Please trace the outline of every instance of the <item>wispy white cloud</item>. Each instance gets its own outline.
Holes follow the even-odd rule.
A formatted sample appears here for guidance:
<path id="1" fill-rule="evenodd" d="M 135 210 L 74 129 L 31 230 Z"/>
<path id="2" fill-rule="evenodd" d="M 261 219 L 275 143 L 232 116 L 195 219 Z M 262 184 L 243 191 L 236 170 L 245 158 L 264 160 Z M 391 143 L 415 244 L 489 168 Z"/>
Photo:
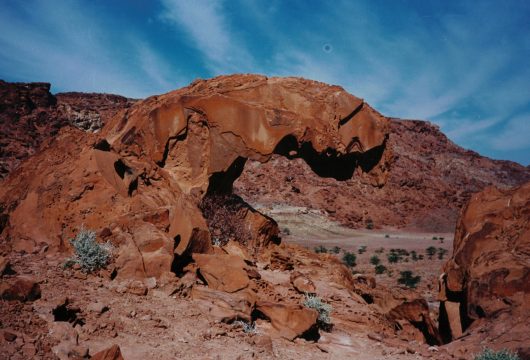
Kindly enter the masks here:
<path id="1" fill-rule="evenodd" d="M 191 39 L 190 44 L 200 51 L 208 68 L 215 74 L 251 71 L 256 71 L 256 65 L 245 47 L 230 28 L 226 13 L 223 8 L 223 2 L 219 0 L 197 0 L 193 1 L 181 0 L 161 0 L 164 10 L 161 16 L 177 28 L 186 32 Z"/>
<path id="2" fill-rule="evenodd" d="M 14 73 L 19 81 L 50 81 L 55 89 L 117 93 L 132 97 L 143 97 L 174 88 L 168 78 L 169 69 L 148 43 L 129 34 L 118 34 L 114 38 L 109 35 L 117 33 L 103 22 L 97 22 L 99 17 L 84 4 L 76 1 L 51 2 L 45 1 L 30 1 L 17 4 L 19 8 L 15 12 L 7 8 L 0 12 L 0 46 L 4 49 L 0 57 L 2 76 L 10 78 Z M 129 56 L 122 56 L 124 47 L 128 49 Z M 115 40 L 121 43 L 118 49 L 114 44 Z"/>
<path id="3" fill-rule="evenodd" d="M 495 149 L 504 151 L 528 149 L 530 152 L 530 113 L 527 113 L 510 119 L 502 131 L 491 137 L 490 143 Z"/>

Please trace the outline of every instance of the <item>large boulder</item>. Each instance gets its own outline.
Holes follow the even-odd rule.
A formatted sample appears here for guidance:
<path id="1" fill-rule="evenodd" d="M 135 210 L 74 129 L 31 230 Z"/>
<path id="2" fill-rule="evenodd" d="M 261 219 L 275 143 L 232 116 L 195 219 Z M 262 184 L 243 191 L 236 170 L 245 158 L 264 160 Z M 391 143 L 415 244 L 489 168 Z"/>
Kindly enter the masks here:
<path id="1" fill-rule="evenodd" d="M 209 287 L 213 289 L 231 293 L 244 289 L 249 286 L 249 278 L 245 269 L 246 265 L 243 260 L 243 259 L 235 255 L 213 254 L 194 254 L 193 259 L 197 265 L 199 274 L 203 277 Z"/>
<path id="2" fill-rule="evenodd" d="M 40 285 L 34 279 L 27 277 L 19 277 L 14 279 L 0 283 L 0 298 L 4 300 L 31 301 L 38 300 L 41 296 L 41 292 Z"/>
<path id="3" fill-rule="evenodd" d="M 508 190 L 501 190 L 491 187 L 473 196 L 462 212 L 455 235 L 453 254 L 444 267 L 444 272 L 440 278 L 440 288 L 439 297 L 441 301 L 440 322 L 440 329 L 446 341 L 450 341 L 459 337 L 465 332 L 478 333 L 480 328 L 485 333 L 495 332 L 496 327 L 491 324 L 509 321 L 515 329 L 520 320 L 526 328 L 530 307 L 530 182 L 519 187 Z M 499 341 L 501 334 L 489 334 Z M 509 337 L 511 332 L 505 329 L 502 334 Z M 526 336 L 527 347 L 530 342 L 530 337 Z"/>
<path id="4" fill-rule="evenodd" d="M 311 330 L 316 328 L 318 314 L 316 310 L 307 308 L 299 305 L 275 303 L 265 301 L 261 301 L 256 304 L 256 310 L 260 312 L 264 316 L 269 319 L 273 328 L 277 330 L 280 336 L 290 340 L 303 336 Z"/>

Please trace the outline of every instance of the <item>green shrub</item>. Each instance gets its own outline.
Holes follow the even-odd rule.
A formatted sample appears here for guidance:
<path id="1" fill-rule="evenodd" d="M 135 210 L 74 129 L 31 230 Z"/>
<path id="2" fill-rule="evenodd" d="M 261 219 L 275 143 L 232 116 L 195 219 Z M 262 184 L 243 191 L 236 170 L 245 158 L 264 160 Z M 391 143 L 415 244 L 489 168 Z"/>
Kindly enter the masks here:
<path id="1" fill-rule="evenodd" d="M 349 252 L 345 252 L 343 259 L 344 263 L 351 267 L 355 267 L 356 265 L 356 255 L 353 253 Z"/>
<path id="2" fill-rule="evenodd" d="M 85 272 L 92 272 L 106 266 L 110 260 L 111 256 L 112 247 L 110 243 L 100 244 L 96 242 L 96 235 L 95 231 L 84 229 L 82 226 L 78 233 L 74 239 L 69 239 L 74 249 L 74 257 L 68 260 L 67 263 L 76 263 L 80 265 L 81 269 Z"/>
<path id="3" fill-rule="evenodd" d="M 432 240 L 438 240 L 438 237 L 434 236 L 433 235 Z"/>
<path id="4" fill-rule="evenodd" d="M 334 246 L 332 250 L 333 253 L 338 254 L 340 253 L 341 249 L 339 246 Z"/>
<path id="5" fill-rule="evenodd" d="M 360 247 L 359 245 L 358 252 L 360 254 L 364 254 L 362 253 L 366 252 L 367 246 L 365 245 L 361 245 Z"/>
<path id="6" fill-rule="evenodd" d="M 389 252 L 391 253 L 387 254 L 387 259 L 389 263 L 397 263 L 400 259 L 399 255 L 398 254 L 394 252 Z"/>
<path id="7" fill-rule="evenodd" d="M 429 259 L 433 259 L 431 258 L 436 254 L 437 250 L 435 247 L 431 246 L 426 249 L 426 253 Z"/>
<path id="8" fill-rule="evenodd" d="M 389 234 L 385 234 L 385 238 L 389 238 L 390 237 Z"/>
<path id="9" fill-rule="evenodd" d="M 380 254 L 384 252 L 384 248 L 382 247 L 375 250 L 376 255 L 377 254 Z"/>
<path id="10" fill-rule="evenodd" d="M 420 282 L 421 278 L 420 276 L 413 276 L 413 275 L 412 271 L 407 270 L 405 271 L 401 271 L 400 274 L 400 278 L 398 278 L 398 283 L 406 286 L 410 288 L 416 288 L 417 284 Z"/>
<path id="11" fill-rule="evenodd" d="M 377 255 L 373 255 L 370 259 L 370 262 L 371 264 L 376 266 L 380 264 L 380 259 Z"/>
<path id="12" fill-rule="evenodd" d="M 475 356 L 474 360 L 518 360 L 520 359 L 518 355 L 507 350 L 494 351 L 490 349 L 485 349 L 483 352 L 476 356 Z"/>
<path id="13" fill-rule="evenodd" d="M 388 270 L 387 269 L 384 265 L 380 264 L 379 264 L 377 265 L 376 265 L 374 269 L 375 269 L 375 273 L 379 275 L 384 273 Z"/>
<path id="14" fill-rule="evenodd" d="M 374 228 L 374 224 L 372 220 L 367 220 L 366 227 L 366 229 L 372 230 Z"/>
<path id="15" fill-rule="evenodd" d="M 410 252 L 413 261 L 418 261 L 418 259 L 419 259 L 416 251 L 412 250 L 411 253 Z"/>
<path id="16" fill-rule="evenodd" d="M 438 259 L 442 260 L 444 257 L 448 252 L 449 251 L 443 248 L 438 248 L 437 252 L 438 258 Z"/>
<path id="17" fill-rule="evenodd" d="M 241 327 L 244 333 L 247 334 L 257 334 L 258 332 L 256 328 L 255 323 L 249 322 L 248 324 L 247 322 L 238 320 L 239 321 L 234 321 L 233 325 L 236 326 Z"/>
<path id="18" fill-rule="evenodd" d="M 317 325 L 321 328 L 325 330 L 329 330 L 331 326 L 331 321 L 330 314 L 332 310 L 332 306 L 323 302 L 322 299 L 314 295 L 306 294 L 304 299 L 303 305 L 308 308 L 315 309 L 318 313 Z"/>
<path id="19" fill-rule="evenodd" d="M 316 253 L 326 253 L 328 252 L 327 248 L 322 245 L 315 247 L 314 250 Z"/>

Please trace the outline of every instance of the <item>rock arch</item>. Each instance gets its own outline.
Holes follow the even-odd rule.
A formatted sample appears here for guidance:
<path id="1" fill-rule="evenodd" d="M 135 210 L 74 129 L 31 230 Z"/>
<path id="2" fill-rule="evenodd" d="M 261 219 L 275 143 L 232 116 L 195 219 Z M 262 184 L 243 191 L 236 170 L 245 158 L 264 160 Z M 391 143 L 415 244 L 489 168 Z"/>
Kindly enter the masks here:
<path id="1" fill-rule="evenodd" d="M 29 193 L 35 193 L 38 199 L 32 202 L 49 221 L 39 229 L 44 235 L 43 241 L 53 245 L 60 239 L 62 243 L 75 231 L 76 223 L 99 229 L 109 228 L 105 233 L 120 249 L 117 258 L 118 276 L 158 276 L 174 267 L 175 257 L 186 257 L 192 252 L 212 252 L 210 228 L 201 207 L 205 197 L 214 194 L 231 194 L 233 181 L 242 173 L 246 159 L 266 162 L 276 153 L 288 157 L 302 157 L 320 176 L 330 176 L 342 180 L 351 178 L 355 173 L 369 178 L 374 186 L 381 186 L 386 180 L 389 158 L 385 143 L 388 136 L 388 121 L 363 101 L 338 87 L 298 78 L 270 78 L 254 75 L 235 75 L 196 81 L 184 88 L 140 101 L 108 122 L 99 134 L 81 139 L 78 133 L 68 131 L 49 151 L 48 157 L 74 147 L 62 164 L 53 164 L 44 169 L 34 158 L 32 172 L 54 173 L 56 185 L 69 189 L 59 193 L 53 200 L 38 192 L 39 181 L 28 182 Z M 249 233 L 250 248 L 255 249 L 278 240 L 278 229 L 275 222 L 244 203 L 237 210 L 237 216 Z M 28 236 L 20 222 L 14 221 L 7 231 L 14 236 Z M 68 171 L 65 164 L 86 166 L 84 171 Z M 68 197 L 68 192 L 80 194 L 74 203 Z M 56 179 L 60 173 L 64 178 Z"/>

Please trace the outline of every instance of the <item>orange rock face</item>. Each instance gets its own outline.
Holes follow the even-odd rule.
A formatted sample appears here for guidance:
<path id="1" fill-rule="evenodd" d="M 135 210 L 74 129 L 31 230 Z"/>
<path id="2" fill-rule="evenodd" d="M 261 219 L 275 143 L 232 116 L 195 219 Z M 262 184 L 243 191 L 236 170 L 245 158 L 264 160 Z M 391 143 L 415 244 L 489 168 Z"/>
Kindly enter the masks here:
<path id="1" fill-rule="evenodd" d="M 515 328 L 520 323 L 526 326 L 530 307 L 530 182 L 519 187 L 509 190 L 501 190 L 491 187 L 473 196 L 463 210 L 456 230 L 453 256 L 445 265 L 440 288 L 441 311 L 440 328 L 447 341 L 458 337 L 467 330 L 478 333 L 481 326 L 489 335 L 499 339 L 503 334 L 495 333 L 499 328 L 491 325 L 497 323 L 508 323 Z M 528 347 L 528 339 L 526 335 L 526 343 L 520 342 L 519 346 Z M 518 334 L 512 333 L 510 341 L 514 341 Z"/>
<path id="2" fill-rule="evenodd" d="M 185 88 L 163 95 L 149 98 L 121 111 L 108 122 L 99 134 L 86 134 L 71 128 L 64 128 L 46 147 L 16 170 L 4 181 L 0 194 L 3 216 L 8 218 L 1 235 L 14 250 L 32 251 L 35 247 L 46 244 L 53 250 L 69 249 L 68 241 L 81 225 L 100 231 L 100 236 L 116 246 L 116 266 L 118 277 L 157 277 L 166 272 L 177 271 L 192 253 L 208 253 L 212 251 L 209 220 L 199 206 L 209 196 L 231 193 L 233 181 L 241 174 L 246 159 L 267 162 L 273 154 L 303 158 L 317 174 L 342 180 L 351 177 L 357 170 L 375 184 L 383 184 L 387 176 L 386 159 L 378 149 L 384 148 L 388 132 L 388 121 L 362 101 L 338 87 L 301 79 L 238 75 L 195 82 Z M 252 250 L 277 241 L 278 229 L 274 221 L 247 207 L 245 211 L 238 211 L 231 220 L 247 231 Z M 357 168 L 356 158 L 367 154 L 374 157 L 370 167 Z"/>

